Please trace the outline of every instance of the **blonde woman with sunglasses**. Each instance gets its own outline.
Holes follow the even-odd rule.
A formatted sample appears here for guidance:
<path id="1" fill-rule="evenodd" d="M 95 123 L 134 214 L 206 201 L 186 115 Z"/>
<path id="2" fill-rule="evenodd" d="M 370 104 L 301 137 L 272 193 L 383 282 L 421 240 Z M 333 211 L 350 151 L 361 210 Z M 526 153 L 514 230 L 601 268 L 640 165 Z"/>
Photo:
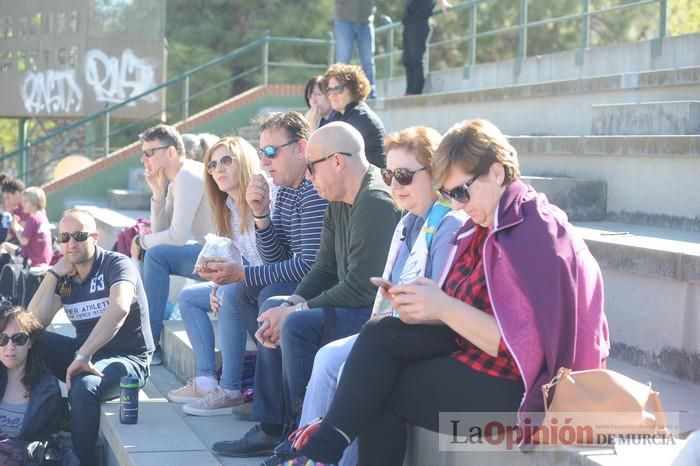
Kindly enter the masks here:
<path id="1" fill-rule="evenodd" d="M 240 392 L 241 375 L 246 341 L 246 327 L 240 321 L 238 312 L 233 307 L 237 284 L 230 275 L 236 275 L 230 270 L 237 270 L 241 264 L 225 263 L 211 264 L 211 271 L 198 273 L 203 279 L 212 281 L 191 286 L 183 290 L 179 300 L 179 305 L 188 336 L 195 354 L 196 376 L 185 386 L 170 391 L 168 396 L 171 401 L 185 403 L 183 410 L 188 414 L 205 416 L 231 414 L 232 408 L 244 402 Z M 225 137 L 216 142 L 204 155 L 205 177 L 205 192 L 211 207 L 217 235 L 232 238 L 232 244 L 240 253 L 247 265 L 262 265 L 263 261 L 256 246 L 256 232 L 254 215 L 246 199 L 246 192 L 252 180 L 262 173 L 259 157 L 255 149 L 241 137 Z M 223 372 L 221 382 L 217 383 L 213 325 L 208 317 L 207 312 L 212 312 L 218 319 Z M 265 178 L 270 188 L 274 192 L 271 180 Z M 215 283 L 225 283 L 220 286 Z"/>

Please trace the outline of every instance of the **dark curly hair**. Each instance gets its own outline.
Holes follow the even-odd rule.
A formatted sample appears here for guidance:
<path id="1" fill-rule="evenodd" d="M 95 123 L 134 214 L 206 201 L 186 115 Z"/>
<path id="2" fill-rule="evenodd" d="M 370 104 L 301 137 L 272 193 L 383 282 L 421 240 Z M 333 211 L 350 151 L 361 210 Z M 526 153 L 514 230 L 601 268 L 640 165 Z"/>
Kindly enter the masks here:
<path id="1" fill-rule="evenodd" d="M 330 78 L 335 78 L 340 85 L 346 86 L 352 96 L 352 101 L 356 103 L 365 100 L 371 91 L 371 86 L 361 67 L 356 65 L 337 63 L 330 66 L 323 77 L 323 84 L 322 89 L 328 89 Z"/>
<path id="2" fill-rule="evenodd" d="M 29 394 L 39 382 L 44 373 L 48 371 L 45 363 L 42 342 L 42 326 L 34 315 L 23 308 L 19 306 L 9 306 L 0 309 L 0 332 L 3 332 L 12 319 L 16 321 L 23 331 L 29 335 L 32 346 L 28 353 L 25 369 L 25 373 L 21 381 Z"/>

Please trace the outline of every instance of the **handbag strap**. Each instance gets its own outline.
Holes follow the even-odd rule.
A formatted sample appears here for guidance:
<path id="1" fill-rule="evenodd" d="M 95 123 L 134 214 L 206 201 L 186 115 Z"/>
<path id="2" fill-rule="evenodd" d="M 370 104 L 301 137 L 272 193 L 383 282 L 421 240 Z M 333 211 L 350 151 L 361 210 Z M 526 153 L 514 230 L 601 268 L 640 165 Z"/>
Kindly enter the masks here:
<path id="1" fill-rule="evenodd" d="M 543 395 L 545 412 L 549 412 L 550 405 L 548 404 L 549 394 L 550 390 L 560 382 L 562 378 L 567 377 L 571 370 L 562 366 L 558 371 L 556 375 L 547 383 L 542 385 L 541 387 Z"/>
<path id="2" fill-rule="evenodd" d="M 655 422 L 656 428 L 659 433 L 664 433 L 668 434 L 668 429 L 667 420 L 665 415 L 665 411 L 661 402 L 659 392 L 655 391 L 651 391 L 649 396 L 649 400 L 653 411 L 655 416 Z"/>

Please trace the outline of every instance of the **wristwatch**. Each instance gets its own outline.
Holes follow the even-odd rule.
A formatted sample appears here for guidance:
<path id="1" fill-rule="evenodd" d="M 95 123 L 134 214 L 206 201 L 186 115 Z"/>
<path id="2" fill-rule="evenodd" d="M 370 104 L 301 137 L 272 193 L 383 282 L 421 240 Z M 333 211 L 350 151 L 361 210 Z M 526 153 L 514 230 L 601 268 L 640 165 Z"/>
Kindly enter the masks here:
<path id="1" fill-rule="evenodd" d="M 84 362 L 89 362 L 91 359 L 91 357 L 82 353 L 81 353 L 78 351 L 76 351 L 74 355 L 74 360 L 78 360 Z"/>
<path id="2" fill-rule="evenodd" d="M 304 310 L 304 304 L 306 304 L 302 302 L 295 305 L 294 311 L 297 312 Z"/>

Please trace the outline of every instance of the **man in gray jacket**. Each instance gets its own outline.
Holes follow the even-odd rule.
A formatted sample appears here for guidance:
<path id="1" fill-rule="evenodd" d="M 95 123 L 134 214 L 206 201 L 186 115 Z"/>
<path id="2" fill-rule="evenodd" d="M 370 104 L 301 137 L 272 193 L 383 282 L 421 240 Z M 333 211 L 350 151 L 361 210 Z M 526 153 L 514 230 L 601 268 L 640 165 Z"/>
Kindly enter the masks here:
<path id="1" fill-rule="evenodd" d="M 153 193 L 151 201 L 151 217 L 152 233 L 134 238 L 135 246 L 146 251 L 143 267 L 143 279 L 149 305 L 151 327 L 156 348 L 151 364 L 158 365 L 163 361 L 159 343 L 169 290 L 169 276 L 174 275 L 199 279 L 193 272 L 195 263 L 204 242 L 203 237 L 214 230 L 213 220 L 204 192 L 204 168 L 203 163 L 186 158 L 182 138 L 175 127 L 161 124 L 147 130 L 140 135 L 143 153 L 142 162 L 145 168 L 146 180 Z"/>

